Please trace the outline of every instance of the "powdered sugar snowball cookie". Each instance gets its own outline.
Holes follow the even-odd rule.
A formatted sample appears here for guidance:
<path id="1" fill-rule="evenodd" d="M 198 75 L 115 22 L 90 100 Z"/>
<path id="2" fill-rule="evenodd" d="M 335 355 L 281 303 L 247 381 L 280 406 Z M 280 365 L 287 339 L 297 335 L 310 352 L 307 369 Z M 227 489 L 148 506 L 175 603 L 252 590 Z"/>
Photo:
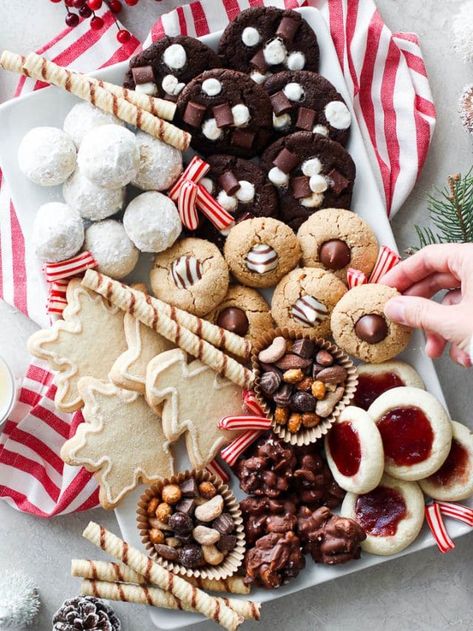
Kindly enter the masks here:
<path id="1" fill-rule="evenodd" d="M 176 206 L 172 200 L 162 193 L 149 191 L 139 195 L 128 204 L 123 219 L 123 224 L 130 239 L 141 252 L 161 252 L 172 246 L 180 234 L 182 229 L 181 221 Z"/>
<path id="2" fill-rule="evenodd" d="M 458 501 L 466 499 L 473 494 L 473 435 L 470 429 L 464 425 L 455 421 L 451 421 L 453 433 L 451 448 L 448 456 L 441 468 L 431 476 L 418 482 L 424 493 L 434 499 L 442 501 Z"/>
<path id="3" fill-rule="evenodd" d="M 66 181 L 63 186 L 63 195 L 66 202 L 70 207 L 78 211 L 83 218 L 93 221 L 100 221 L 120 211 L 123 207 L 125 196 L 125 188 L 109 189 L 94 183 L 82 174 L 81 169 L 76 169 L 72 175 Z"/>
<path id="4" fill-rule="evenodd" d="M 366 493 L 377 487 L 383 475 L 384 467 L 384 452 L 380 433 L 370 416 L 362 409 L 353 406 L 349 406 L 344 409 L 335 423 L 331 428 L 325 438 L 325 450 L 329 467 L 336 481 L 344 490 L 355 493 Z"/>
<path id="5" fill-rule="evenodd" d="M 371 404 L 382 394 L 387 391 L 396 387 L 407 386 L 424 389 L 425 387 L 422 379 L 415 369 L 405 362 L 397 360 L 383 362 L 379 364 L 362 364 L 357 366 L 358 382 L 352 404 L 365 410 L 368 410 Z"/>
<path id="6" fill-rule="evenodd" d="M 98 271 L 113 278 L 120 279 L 131 273 L 138 261 L 139 253 L 127 235 L 123 226 L 120 222 L 111 219 L 94 223 L 87 228 L 85 235 L 85 249 L 91 252 L 98 265 Z"/>
<path id="7" fill-rule="evenodd" d="M 366 532 L 367 538 L 361 543 L 362 551 L 372 554 L 387 556 L 400 552 L 411 544 L 418 536 L 422 527 L 424 519 L 424 497 L 418 484 L 414 482 L 407 482 L 395 479 L 385 474 L 376 488 L 369 492 L 364 494 L 347 493 L 343 501 L 340 515 L 356 520 Z"/>
<path id="8" fill-rule="evenodd" d="M 66 204 L 59 202 L 51 202 L 41 205 L 33 222 L 32 241 L 36 255 L 43 261 L 54 262 L 65 260 L 75 255 L 82 247 L 84 240 L 84 230 L 82 218 L 79 213 L 71 208 Z"/>
<path id="9" fill-rule="evenodd" d="M 134 133 L 124 127 L 111 124 L 101 126 L 91 130 L 84 136 L 78 152 L 78 164 L 83 174 L 97 184 L 109 188 L 118 188 L 126 185 L 137 176 L 140 162 L 140 153 Z"/>
<path id="10" fill-rule="evenodd" d="M 63 128 L 66 133 L 70 136 L 78 149 L 84 137 L 90 130 L 102 125 L 115 124 L 123 127 L 125 123 L 113 115 L 102 110 L 85 101 L 74 105 L 64 119 Z"/>
<path id="11" fill-rule="evenodd" d="M 387 391 L 375 400 L 367 411 L 377 426 L 382 438 L 385 456 L 385 471 L 391 476 L 402 480 L 415 481 L 428 477 L 441 468 L 449 453 L 452 440 L 452 428 L 450 419 L 445 409 L 433 395 L 421 389 L 409 387 L 399 387 Z"/>
<path id="12" fill-rule="evenodd" d="M 55 186 L 61 184 L 69 177 L 76 167 L 76 150 L 73 140 L 60 128 L 43 126 L 31 129 L 23 138 L 18 149 L 18 160 L 19 168 L 26 177 L 36 184 L 43 186 Z"/>
<path id="13" fill-rule="evenodd" d="M 138 131 L 136 135 L 136 141 L 139 149 L 140 157 L 139 168 L 138 172 L 131 182 L 135 186 L 143 190 L 155 190 L 160 191 L 169 189 L 174 183 L 182 172 L 182 154 L 179 150 L 160 140 L 155 138 L 144 132 Z"/>

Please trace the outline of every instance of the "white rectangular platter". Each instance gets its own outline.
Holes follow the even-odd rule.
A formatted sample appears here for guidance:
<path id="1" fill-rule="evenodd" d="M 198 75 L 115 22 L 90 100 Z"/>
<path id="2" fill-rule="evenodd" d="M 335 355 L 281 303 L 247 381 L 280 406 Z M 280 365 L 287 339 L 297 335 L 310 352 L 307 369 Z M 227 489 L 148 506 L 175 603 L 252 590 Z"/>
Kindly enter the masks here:
<path id="1" fill-rule="evenodd" d="M 52 87 L 9 102 L 0 107 L 0 162 L 11 189 L 13 200 L 17 209 L 26 210 L 31 214 L 25 218 L 22 226 L 27 240 L 35 211 L 41 203 L 61 198 L 61 187 L 52 189 L 40 188 L 27 181 L 18 169 L 16 158 L 17 149 L 23 135 L 34 126 L 43 125 L 61 126 L 65 115 L 77 100 L 69 94 Z M 394 237 L 384 209 L 384 205 L 362 137 L 352 109 L 353 121 L 348 149 L 354 160 L 357 168 L 352 205 L 352 209 L 370 224 L 380 243 L 396 249 Z M 267 602 L 324 582 L 389 561 L 395 557 L 382 557 L 363 554 L 361 560 L 334 567 L 316 565 L 308 558 L 306 567 L 296 579 L 280 589 L 268 591 L 260 589 L 253 590 L 251 597 L 258 601 Z M 300 12 L 317 34 L 320 50 L 320 73 L 333 83 L 351 109 L 351 102 L 328 29 L 321 14 L 315 8 L 301 8 Z M 416 332 L 407 351 L 400 357 L 413 365 L 422 377 L 428 390 L 445 403 L 442 391 L 432 361 L 425 356 L 423 336 Z M 141 488 L 127 498 L 115 511 L 124 538 L 137 547 L 142 548 L 135 523 L 135 507 Z M 204 621 L 201 617 L 188 613 L 154 609 L 149 611 L 154 625 L 161 629 L 177 629 Z M 98 71 L 95 76 L 121 85 L 127 66 L 126 62 Z M 423 531 L 415 543 L 396 557 L 437 545 L 425 526 Z M 470 531 L 469 527 L 456 521 L 448 520 L 449 533 L 456 538 Z M 138 272 L 133 274 L 133 280 L 146 280 L 146 266 L 149 262 L 149 256 L 144 258 Z M 214 33 L 201 39 L 215 50 L 221 33 Z M 179 468 L 187 468 L 188 464 L 182 454 L 176 453 Z M 234 478 L 233 488 L 237 497 L 243 497 Z M 36 273 L 40 274 L 40 264 Z"/>

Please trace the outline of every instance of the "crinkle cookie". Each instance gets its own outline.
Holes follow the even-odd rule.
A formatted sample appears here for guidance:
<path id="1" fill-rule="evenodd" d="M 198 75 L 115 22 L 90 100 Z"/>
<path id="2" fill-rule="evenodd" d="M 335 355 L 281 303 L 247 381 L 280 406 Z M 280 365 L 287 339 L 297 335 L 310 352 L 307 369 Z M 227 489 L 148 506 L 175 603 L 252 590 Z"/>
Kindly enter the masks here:
<path id="1" fill-rule="evenodd" d="M 201 317 L 216 307 L 224 298 L 228 288 L 229 280 L 228 267 L 221 253 L 215 245 L 205 240 L 194 238 L 186 238 L 177 242 L 170 248 L 156 256 L 150 275 L 151 287 L 156 297 L 170 304 Z"/>
<path id="2" fill-rule="evenodd" d="M 330 316 L 334 307 L 346 292 L 346 285 L 331 273 L 321 269 L 304 267 L 295 269 L 284 277 L 275 288 L 271 305 L 271 310 L 273 318 L 279 327 L 285 327 L 308 330 L 320 337 L 327 337 L 330 333 Z"/>
<path id="3" fill-rule="evenodd" d="M 224 249 L 224 255 L 231 272 L 240 283 L 252 287 L 272 287 L 289 271 L 297 265 L 300 258 L 300 247 L 293 231 L 283 223 L 273 218 L 255 218 L 240 222 L 230 230 Z"/>
<path id="4" fill-rule="evenodd" d="M 231 285 L 223 301 L 210 313 L 205 317 L 210 321 L 225 329 L 254 341 L 264 332 L 272 328 L 273 322 L 269 306 L 259 292 L 254 289 L 240 285 Z"/>
<path id="5" fill-rule="evenodd" d="M 409 342 L 411 334 L 411 328 L 389 321 L 384 314 L 384 305 L 392 298 L 398 294 L 396 289 L 379 284 L 367 284 L 351 288 L 336 306 L 332 313 L 331 322 L 332 331 L 335 342 L 349 354 L 367 362 L 378 363 L 394 358 L 406 348 Z"/>
<path id="6" fill-rule="evenodd" d="M 354 268 L 363 272 L 369 277 L 377 260 L 378 246 L 376 236 L 367 223 L 350 211 L 336 208 L 328 208 L 321 210 L 314 214 L 301 225 L 297 233 L 302 252 L 302 264 L 307 267 L 317 267 L 331 271 L 339 278 L 345 282 L 347 268 Z"/>

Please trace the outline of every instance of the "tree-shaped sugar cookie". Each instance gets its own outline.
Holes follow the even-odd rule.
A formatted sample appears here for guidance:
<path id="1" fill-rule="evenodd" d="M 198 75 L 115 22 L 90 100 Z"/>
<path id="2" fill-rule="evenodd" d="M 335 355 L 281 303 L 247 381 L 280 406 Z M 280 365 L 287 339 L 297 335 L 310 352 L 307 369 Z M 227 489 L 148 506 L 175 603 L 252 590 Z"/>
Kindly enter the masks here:
<path id="1" fill-rule="evenodd" d="M 186 355 L 181 349 L 173 349 L 160 354 L 148 364 L 146 383 L 146 399 L 154 410 L 162 414 L 164 433 L 169 441 L 176 441 L 184 432 L 189 459 L 193 467 L 204 466 L 213 459 L 223 445 L 230 441 L 237 434 L 218 429 L 217 423 L 223 416 L 242 415 L 242 389 L 226 379 L 220 377 L 210 368 L 198 360 L 187 363 Z"/>
<path id="2" fill-rule="evenodd" d="M 79 381 L 78 388 L 85 405 L 82 411 L 85 422 L 79 425 L 74 437 L 65 442 L 61 450 L 61 456 L 66 463 L 77 466 L 83 466 L 89 471 L 94 472 L 100 487 L 99 496 L 101 505 L 105 508 L 114 508 L 125 495 L 136 487 L 140 482 L 151 483 L 174 474 L 172 452 L 163 431 L 161 418 L 154 413 L 142 396 L 137 393 L 120 389 L 112 383 L 86 377 Z"/>
<path id="3" fill-rule="evenodd" d="M 56 321 L 51 328 L 38 331 L 28 339 L 28 349 L 34 356 L 47 360 L 52 369 L 59 371 L 55 378 L 57 389 L 55 400 L 56 407 L 62 412 L 72 412 L 82 407 L 83 403 L 77 388 L 80 377 L 90 376 L 99 379 L 107 379 L 111 367 L 116 358 L 124 352 L 127 347 L 124 332 L 123 313 L 119 308 L 112 306 L 99 295 L 82 287 L 78 278 L 70 281 L 67 290 L 67 306 L 63 313 L 63 320 Z"/>

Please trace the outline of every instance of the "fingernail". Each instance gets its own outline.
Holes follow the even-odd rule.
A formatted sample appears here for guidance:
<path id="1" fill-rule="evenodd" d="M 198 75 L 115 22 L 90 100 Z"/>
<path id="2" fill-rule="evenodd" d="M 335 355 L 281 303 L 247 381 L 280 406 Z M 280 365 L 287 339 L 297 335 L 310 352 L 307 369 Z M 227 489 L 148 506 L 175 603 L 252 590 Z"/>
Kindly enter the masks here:
<path id="1" fill-rule="evenodd" d="M 401 324 L 405 324 L 405 306 L 404 301 L 400 298 L 393 298 L 387 302 L 384 308 L 384 312 L 387 317 L 392 320 Z"/>

